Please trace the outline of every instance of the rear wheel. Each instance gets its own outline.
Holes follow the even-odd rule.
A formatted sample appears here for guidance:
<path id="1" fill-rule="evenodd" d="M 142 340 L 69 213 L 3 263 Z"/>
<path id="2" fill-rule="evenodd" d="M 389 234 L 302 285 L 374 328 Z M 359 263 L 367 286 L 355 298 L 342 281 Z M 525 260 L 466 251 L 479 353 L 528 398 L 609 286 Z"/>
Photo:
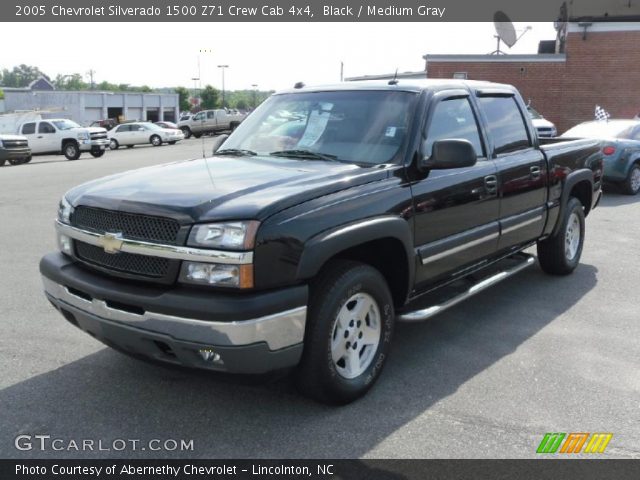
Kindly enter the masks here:
<path id="1" fill-rule="evenodd" d="M 4 166 L 6 161 L 5 159 L 0 159 L 0 167 Z"/>
<path id="2" fill-rule="evenodd" d="M 585 221 L 583 206 L 577 198 L 571 197 L 568 202 L 562 218 L 560 228 L 554 236 L 538 242 L 537 246 L 538 258 L 542 270 L 552 275 L 566 275 L 572 273 L 579 263 L 584 243 Z"/>
<path id="3" fill-rule="evenodd" d="M 350 261 L 336 261 L 327 266 L 311 286 L 309 312 L 306 328 L 303 356 L 296 373 L 296 383 L 303 393 L 321 402 L 335 404 L 344 404 L 355 400 L 365 394 L 375 383 L 388 356 L 394 322 L 394 315 L 392 299 L 384 277 L 375 269 L 367 265 Z"/>
<path id="4" fill-rule="evenodd" d="M 626 180 L 622 184 L 623 192 L 629 195 L 637 195 L 640 191 L 640 164 L 634 164 L 631 169 L 628 175 Z"/>
<path id="5" fill-rule="evenodd" d="M 79 147 L 77 143 L 73 141 L 63 144 L 63 153 L 68 160 L 77 160 L 80 156 L 80 151 Z"/>

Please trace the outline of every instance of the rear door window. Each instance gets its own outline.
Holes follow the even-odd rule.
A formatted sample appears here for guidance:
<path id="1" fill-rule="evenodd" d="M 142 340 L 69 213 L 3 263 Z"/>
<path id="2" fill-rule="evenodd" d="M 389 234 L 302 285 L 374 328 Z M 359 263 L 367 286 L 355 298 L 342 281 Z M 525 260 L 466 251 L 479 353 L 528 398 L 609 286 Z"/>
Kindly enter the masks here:
<path id="1" fill-rule="evenodd" d="M 488 122 L 488 129 L 494 143 L 494 153 L 497 154 L 507 153 L 530 147 L 531 143 L 523 116 L 513 96 L 483 96 L 478 99 L 481 108 Z"/>

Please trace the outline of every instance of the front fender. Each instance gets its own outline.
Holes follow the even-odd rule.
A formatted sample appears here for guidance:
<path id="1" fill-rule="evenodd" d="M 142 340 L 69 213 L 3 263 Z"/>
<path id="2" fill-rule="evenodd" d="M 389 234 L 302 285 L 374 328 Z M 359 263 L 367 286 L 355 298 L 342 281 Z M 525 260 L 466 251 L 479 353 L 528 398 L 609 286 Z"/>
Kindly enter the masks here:
<path id="1" fill-rule="evenodd" d="M 409 285 L 413 285 L 415 270 L 414 254 L 412 230 L 408 221 L 398 216 L 380 216 L 366 219 L 340 226 L 317 235 L 308 240 L 305 245 L 298 265 L 297 276 L 298 280 L 305 280 L 314 277 L 328 260 L 343 251 L 371 241 L 391 238 L 399 241 L 404 248 L 408 264 L 409 279 Z"/>

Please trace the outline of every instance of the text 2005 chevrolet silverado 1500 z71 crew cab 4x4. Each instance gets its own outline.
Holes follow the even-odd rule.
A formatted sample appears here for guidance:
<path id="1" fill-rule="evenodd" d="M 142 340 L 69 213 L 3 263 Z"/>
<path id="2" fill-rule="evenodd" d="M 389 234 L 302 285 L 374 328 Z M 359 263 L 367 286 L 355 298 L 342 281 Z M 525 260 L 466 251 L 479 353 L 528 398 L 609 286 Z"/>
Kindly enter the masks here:
<path id="1" fill-rule="evenodd" d="M 60 251 L 43 257 L 40 266 L 47 297 L 68 321 L 116 349 L 169 363 L 229 372 L 257 373 L 296 365 L 297 384 L 306 393 L 322 401 L 344 403 L 363 395 L 377 378 L 387 358 L 395 319 L 422 320 L 534 262 L 521 251 L 537 242 L 541 268 L 551 274 L 569 274 L 579 262 L 584 238 L 584 219 L 601 196 L 602 157 L 598 141 L 557 141 L 541 147 L 518 91 L 507 85 L 449 80 L 426 80 L 412 82 L 359 82 L 321 88 L 300 88 L 273 95 L 244 121 L 211 158 L 190 160 L 115 175 L 71 189 L 61 201 L 56 227 Z"/>

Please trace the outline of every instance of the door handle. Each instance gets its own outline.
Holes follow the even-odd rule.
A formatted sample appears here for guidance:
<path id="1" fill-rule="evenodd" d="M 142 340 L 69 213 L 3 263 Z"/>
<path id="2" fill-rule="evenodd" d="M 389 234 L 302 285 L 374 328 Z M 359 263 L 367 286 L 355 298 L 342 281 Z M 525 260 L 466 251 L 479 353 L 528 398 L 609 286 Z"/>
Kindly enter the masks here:
<path id="1" fill-rule="evenodd" d="M 530 166 L 530 173 L 531 177 L 535 179 L 539 178 L 541 174 L 541 170 L 540 167 L 536 166 L 532 166 L 531 168 Z"/>
<path id="2" fill-rule="evenodd" d="M 484 178 L 485 187 L 488 193 L 493 195 L 497 193 L 497 189 L 498 181 L 496 176 L 494 175 L 489 175 Z"/>

